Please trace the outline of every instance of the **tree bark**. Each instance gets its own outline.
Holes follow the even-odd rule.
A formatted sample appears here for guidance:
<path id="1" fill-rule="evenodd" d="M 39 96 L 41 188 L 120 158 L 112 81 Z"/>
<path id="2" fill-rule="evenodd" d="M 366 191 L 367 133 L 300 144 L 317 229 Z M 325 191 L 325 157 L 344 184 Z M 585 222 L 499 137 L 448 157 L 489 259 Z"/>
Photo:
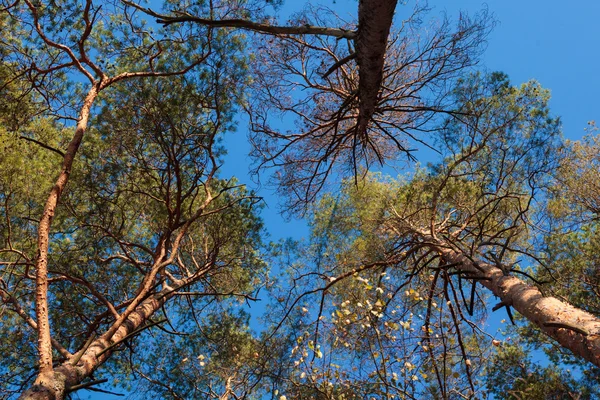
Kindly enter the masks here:
<path id="1" fill-rule="evenodd" d="M 61 171 L 47 199 L 38 227 L 38 253 L 36 261 L 36 284 L 35 299 L 37 323 L 39 363 L 39 372 L 34 385 L 50 389 L 54 380 L 52 353 L 52 340 L 51 336 L 48 306 L 48 258 L 49 238 L 51 225 L 59 199 L 69 179 L 74 159 L 80 145 L 86 129 L 91 108 L 98 92 L 98 86 L 93 84 L 84 101 L 74 135 L 65 153 Z M 54 390 L 64 390 L 58 386 Z"/>
<path id="2" fill-rule="evenodd" d="M 576 355 L 600 367 L 600 319 L 589 313 L 553 297 L 545 297 L 537 287 L 529 285 L 515 276 L 506 275 L 500 267 L 492 264 L 475 262 L 464 254 L 452 249 L 448 244 L 439 239 L 428 237 L 427 241 L 435 243 L 435 247 L 449 264 L 457 264 L 456 268 L 470 277 L 474 277 L 480 283 L 500 299 L 500 304 L 512 307 L 551 338 L 555 340 L 563 347 L 570 350 Z"/>
<path id="3" fill-rule="evenodd" d="M 357 63 L 359 68 L 359 87 L 358 91 L 359 105 L 359 113 L 356 128 L 358 137 L 365 137 L 367 133 L 367 127 L 376 109 L 383 76 L 383 70 L 389 34 L 393 19 L 394 12 L 398 0 L 360 0 L 358 10 L 358 34 L 356 40 Z"/>
<path id="4" fill-rule="evenodd" d="M 65 398 L 70 388 L 80 384 L 111 356 L 115 349 L 130 335 L 142 327 L 156 311 L 160 309 L 163 305 L 173 294 L 173 288 L 166 288 L 142 302 L 120 327 L 109 340 L 100 338 L 95 340 L 86 348 L 82 349 L 83 354 L 75 354 L 70 359 L 55 367 L 52 374 L 47 376 L 45 380 L 41 381 L 36 380 L 33 386 L 20 395 L 19 400 L 61 400 Z M 73 361 L 77 362 L 73 366 Z"/>

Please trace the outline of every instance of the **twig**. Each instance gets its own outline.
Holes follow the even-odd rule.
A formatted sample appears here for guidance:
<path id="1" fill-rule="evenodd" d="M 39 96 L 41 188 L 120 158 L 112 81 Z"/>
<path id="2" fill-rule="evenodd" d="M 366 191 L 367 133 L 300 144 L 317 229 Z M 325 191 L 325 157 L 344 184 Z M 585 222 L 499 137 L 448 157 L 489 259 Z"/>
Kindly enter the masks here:
<path id="1" fill-rule="evenodd" d="M 549 322 L 545 322 L 543 325 L 546 327 L 550 327 L 568 329 L 581 334 L 585 336 L 586 336 L 590 335 L 588 331 L 582 328 L 566 323 L 559 322 L 555 321 L 551 321 Z"/>
<path id="2" fill-rule="evenodd" d="M 71 365 L 76 366 L 79 361 L 93 341 L 97 335 L 93 334 L 92 334 L 85 343 L 81 350 L 75 355 L 74 359 L 70 361 Z"/>
<path id="3" fill-rule="evenodd" d="M 46 149 L 54 152 L 64 158 L 65 154 L 64 152 L 58 149 L 52 147 L 32 138 L 31 138 L 24 136 L 20 136 L 20 139 L 23 139 L 34 143 Z"/>
<path id="4" fill-rule="evenodd" d="M 356 58 L 356 53 L 353 53 L 343 58 L 338 61 L 327 70 L 322 76 L 323 80 L 337 69 L 339 68 L 350 61 Z"/>
<path id="5" fill-rule="evenodd" d="M 492 308 L 492 311 L 496 311 L 501 308 L 507 306 L 509 306 L 509 303 L 505 301 L 502 301 L 496 305 Z"/>
<path id="6" fill-rule="evenodd" d="M 72 392 L 81 389 L 85 389 L 98 384 L 106 383 L 109 380 L 105 378 L 106 379 L 103 379 L 92 381 L 71 386 L 67 389 L 68 392 Z"/>

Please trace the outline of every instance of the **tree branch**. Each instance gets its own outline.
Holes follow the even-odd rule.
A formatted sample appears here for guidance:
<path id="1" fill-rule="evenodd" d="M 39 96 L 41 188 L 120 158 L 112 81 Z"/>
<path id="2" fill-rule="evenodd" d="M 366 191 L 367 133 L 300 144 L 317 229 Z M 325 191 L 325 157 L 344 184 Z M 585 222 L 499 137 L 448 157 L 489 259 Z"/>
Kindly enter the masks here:
<path id="1" fill-rule="evenodd" d="M 156 22 L 164 25 L 168 25 L 176 23 L 191 22 L 211 27 L 222 28 L 238 28 L 263 33 L 277 35 L 315 35 L 330 36 L 338 38 L 355 39 L 358 32 L 344 29 L 313 26 L 308 25 L 300 26 L 278 26 L 266 24 L 240 19 L 230 19 L 216 20 L 197 17 L 187 13 L 177 12 L 178 16 L 170 16 L 157 13 L 150 9 L 129 1 L 123 1 L 124 3 L 141 11 L 147 14 L 157 18 Z"/>
<path id="2" fill-rule="evenodd" d="M 24 136 L 20 136 L 20 138 L 34 143 L 46 149 L 56 153 L 62 157 L 64 158 L 65 154 L 64 152 L 60 150 L 45 144 L 37 140 Z"/>

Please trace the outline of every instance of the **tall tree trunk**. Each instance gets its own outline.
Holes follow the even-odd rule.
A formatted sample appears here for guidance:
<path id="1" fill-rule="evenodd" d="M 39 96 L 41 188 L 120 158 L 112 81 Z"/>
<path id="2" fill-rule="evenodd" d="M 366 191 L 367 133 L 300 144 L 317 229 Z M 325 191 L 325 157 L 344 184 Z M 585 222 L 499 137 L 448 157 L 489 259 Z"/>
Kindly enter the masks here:
<path id="1" fill-rule="evenodd" d="M 358 34 L 356 40 L 356 47 L 357 63 L 359 67 L 359 114 L 356 127 L 358 137 L 366 136 L 368 124 L 375 112 L 383 76 L 383 70 L 389 34 L 393 19 L 394 12 L 398 0 L 360 0 L 358 10 Z"/>
<path id="2" fill-rule="evenodd" d="M 84 101 L 74 135 L 65 153 L 60 173 L 47 199 L 38 227 L 38 253 L 36 261 L 36 284 L 35 299 L 37 323 L 39 363 L 39 372 L 35 382 L 36 387 L 53 388 L 55 379 L 53 369 L 52 348 L 48 304 L 48 260 L 49 238 L 51 226 L 59 199 L 69 179 L 74 160 L 84 135 L 92 105 L 98 93 L 98 85 L 94 84 L 88 93 Z M 56 390 L 62 390 L 57 385 Z"/>

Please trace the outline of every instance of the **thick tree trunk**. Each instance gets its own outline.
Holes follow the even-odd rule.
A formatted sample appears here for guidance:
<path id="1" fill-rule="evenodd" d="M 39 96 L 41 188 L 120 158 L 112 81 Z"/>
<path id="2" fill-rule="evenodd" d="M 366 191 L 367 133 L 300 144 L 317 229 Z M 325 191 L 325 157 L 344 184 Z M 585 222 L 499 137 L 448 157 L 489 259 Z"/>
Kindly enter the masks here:
<path id="1" fill-rule="evenodd" d="M 23 400 L 61 400 L 65 398 L 70 388 L 81 383 L 92 374 L 92 372 L 107 360 L 122 341 L 145 324 L 149 319 L 172 295 L 173 289 L 167 288 L 142 302 L 119 328 L 109 341 L 100 338 L 92 342 L 87 349 L 83 349 L 83 356 L 77 353 L 70 359 L 55 367 L 52 375 L 48 375 L 43 381 L 36 380 L 33 386 L 23 393 L 18 399 Z M 76 365 L 72 363 L 77 359 Z"/>
<path id="2" fill-rule="evenodd" d="M 359 69 L 359 89 L 358 93 L 359 103 L 359 114 L 357 122 L 357 134 L 360 138 L 367 134 L 367 126 L 375 111 L 383 77 L 383 70 L 389 34 L 393 19 L 394 12 L 398 0 L 360 0 L 358 10 L 358 34 L 356 40 L 356 48 L 357 62 Z"/>
<path id="3" fill-rule="evenodd" d="M 451 249 L 448 244 L 432 238 L 427 239 L 438 243 L 437 249 L 448 263 L 454 264 L 468 276 L 473 277 L 500 299 L 500 305 L 505 305 L 513 308 L 549 336 L 576 355 L 600 367 L 600 319 L 591 314 L 553 297 L 545 297 L 537 287 L 529 285 L 515 276 L 506 275 L 499 266 L 485 263 L 474 262 L 465 255 Z"/>
<path id="4" fill-rule="evenodd" d="M 86 129 L 91 107 L 98 93 L 98 88 L 95 84 L 86 96 L 79 118 L 74 135 L 65 153 L 61 171 L 47 199 L 38 227 L 38 253 L 36 261 L 36 285 L 35 298 L 38 338 L 39 372 L 35 382 L 35 386 L 46 387 L 52 387 L 57 391 L 65 390 L 55 380 L 53 369 L 52 346 L 48 306 L 48 253 L 50 229 L 60 197 L 69 179 L 74 160 Z"/>

